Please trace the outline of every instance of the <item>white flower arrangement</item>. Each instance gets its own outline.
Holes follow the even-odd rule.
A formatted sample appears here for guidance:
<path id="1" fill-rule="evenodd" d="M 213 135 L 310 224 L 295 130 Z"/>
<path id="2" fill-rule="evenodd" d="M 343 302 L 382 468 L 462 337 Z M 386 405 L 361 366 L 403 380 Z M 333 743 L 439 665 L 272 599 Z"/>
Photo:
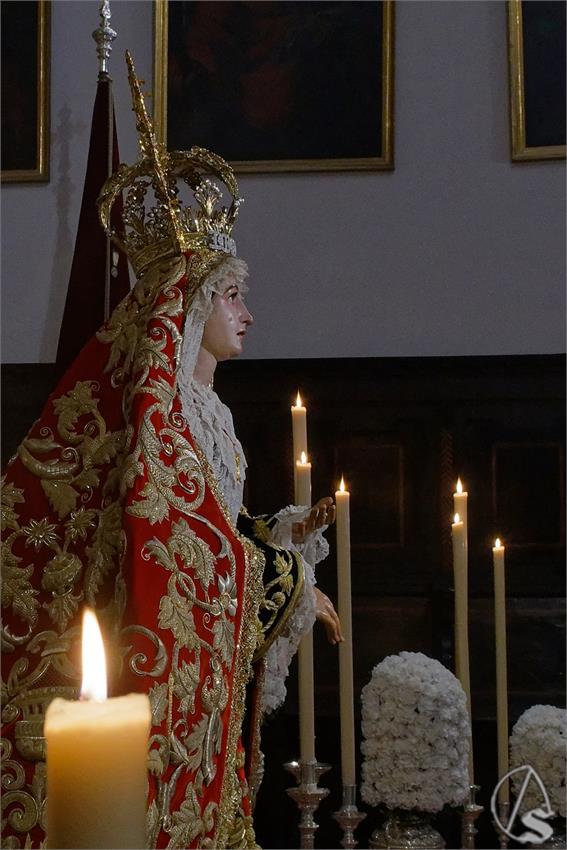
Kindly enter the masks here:
<path id="1" fill-rule="evenodd" d="M 467 797 L 469 788 L 468 757 L 470 742 L 470 724 L 465 693 L 456 677 L 439 662 L 421 653 L 404 652 L 386 658 L 373 669 L 371 680 L 362 690 L 362 730 L 364 739 L 361 746 L 363 754 L 361 796 L 370 805 L 385 804 L 388 808 L 437 812 L 445 805 L 460 805 Z"/>
<path id="2" fill-rule="evenodd" d="M 525 711 L 514 725 L 510 739 L 510 755 L 511 769 L 525 765 L 529 765 L 537 772 L 547 791 L 552 809 L 562 817 L 566 817 L 566 799 L 565 795 L 566 775 L 567 741 L 566 737 L 567 711 L 550 705 L 535 705 Z M 527 787 L 522 806 L 522 810 L 534 809 L 542 803 L 541 794 L 535 782 L 530 782 Z M 514 792 L 518 793 L 525 777 L 523 773 L 512 775 L 512 785 Z"/>

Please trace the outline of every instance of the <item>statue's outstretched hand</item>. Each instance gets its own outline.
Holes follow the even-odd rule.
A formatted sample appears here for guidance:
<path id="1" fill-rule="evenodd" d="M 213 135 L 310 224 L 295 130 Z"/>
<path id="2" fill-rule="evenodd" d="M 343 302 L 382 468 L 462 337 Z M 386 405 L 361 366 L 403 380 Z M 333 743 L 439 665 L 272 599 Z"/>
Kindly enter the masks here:
<path id="1" fill-rule="evenodd" d="M 293 524 L 292 531 L 292 539 L 295 544 L 303 543 L 310 534 L 324 526 L 333 524 L 336 516 L 336 509 L 332 497 L 326 497 L 319 500 L 312 508 L 305 520 Z"/>
<path id="2" fill-rule="evenodd" d="M 336 644 L 344 640 L 338 615 L 331 600 L 321 591 L 315 585 L 316 607 L 316 619 L 324 625 L 328 639 L 331 644 Z"/>

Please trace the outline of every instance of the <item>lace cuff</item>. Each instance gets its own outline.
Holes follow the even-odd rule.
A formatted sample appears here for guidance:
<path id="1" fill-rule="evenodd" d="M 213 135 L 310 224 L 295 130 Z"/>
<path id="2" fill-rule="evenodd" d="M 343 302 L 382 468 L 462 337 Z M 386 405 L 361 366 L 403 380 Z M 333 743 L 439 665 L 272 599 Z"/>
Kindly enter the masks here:
<path id="1" fill-rule="evenodd" d="M 270 541 L 288 549 L 298 551 L 303 557 L 305 561 L 314 566 L 327 557 L 329 553 L 329 544 L 323 535 L 329 526 L 326 525 L 310 534 L 305 542 L 298 544 L 294 544 L 292 538 L 292 524 L 302 521 L 308 516 L 310 508 L 303 506 L 289 505 L 274 515 L 275 523 L 272 529 Z"/>

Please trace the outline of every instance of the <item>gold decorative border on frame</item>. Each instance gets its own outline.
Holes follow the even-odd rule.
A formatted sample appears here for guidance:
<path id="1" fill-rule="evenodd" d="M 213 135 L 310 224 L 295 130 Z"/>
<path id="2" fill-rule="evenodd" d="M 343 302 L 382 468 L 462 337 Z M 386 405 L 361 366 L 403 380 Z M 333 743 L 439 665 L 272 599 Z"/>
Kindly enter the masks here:
<path id="1" fill-rule="evenodd" d="M 382 152 L 380 156 L 373 157 L 320 159 L 263 160 L 253 161 L 231 161 L 230 165 L 237 172 L 288 172 L 392 170 L 394 166 L 394 148 L 393 144 L 394 124 L 394 46 L 395 0 L 383 0 L 382 61 Z M 154 123 L 158 140 L 167 144 L 167 81 L 168 35 L 168 0 L 154 0 Z"/>
<path id="2" fill-rule="evenodd" d="M 25 169 L 3 170 L 1 174 L 1 182 L 48 182 L 50 174 L 50 71 L 51 45 L 51 0 L 38 0 L 38 21 L 37 44 L 38 65 L 37 88 L 37 158 L 36 167 L 32 169 Z"/>
<path id="3" fill-rule="evenodd" d="M 558 159 L 564 159 L 566 155 L 566 145 L 528 147 L 526 143 L 526 136 L 524 80 L 523 21 L 521 0 L 508 0 L 507 6 L 508 18 L 508 47 L 511 153 L 512 161 L 520 161 Z"/>

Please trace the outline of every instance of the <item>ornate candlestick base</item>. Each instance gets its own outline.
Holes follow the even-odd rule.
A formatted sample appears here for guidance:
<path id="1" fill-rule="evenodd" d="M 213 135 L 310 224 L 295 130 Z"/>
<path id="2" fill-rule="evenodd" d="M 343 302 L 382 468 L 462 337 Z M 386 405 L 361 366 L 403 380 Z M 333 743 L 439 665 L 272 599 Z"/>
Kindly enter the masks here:
<path id="1" fill-rule="evenodd" d="M 365 813 L 358 811 L 356 803 L 356 785 L 343 785 L 343 796 L 341 809 L 334 813 L 333 817 L 339 824 L 343 832 L 343 837 L 340 845 L 344 848 L 355 848 L 358 843 L 354 837 L 354 831 L 362 820 L 366 817 Z"/>
<path id="2" fill-rule="evenodd" d="M 475 825 L 477 819 L 484 810 L 484 807 L 476 803 L 476 795 L 480 788 L 478 785 L 471 785 L 469 789 L 469 800 L 465 805 L 463 809 L 462 818 L 461 845 L 464 850 L 474 850 L 475 846 L 475 836 L 477 832 Z"/>
<path id="3" fill-rule="evenodd" d="M 505 850 L 508 846 L 509 842 L 509 838 L 508 836 L 502 827 L 507 827 L 510 809 L 510 803 L 507 801 L 498 801 L 498 817 L 493 820 L 494 825 L 499 838 L 499 847 Z"/>
<path id="4" fill-rule="evenodd" d="M 314 836 L 318 826 L 313 816 L 320 803 L 329 793 L 329 789 L 317 787 L 319 778 L 330 769 L 331 765 L 320 763 L 315 761 L 305 762 L 292 761 L 283 765 L 291 773 L 299 784 L 296 788 L 287 789 L 287 793 L 296 803 L 300 811 L 300 850 L 311 850 L 314 846 Z"/>
<path id="5" fill-rule="evenodd" d="M 426 850 L 442 850 L 446 846 L 442 835 L 429 823 L 429 815 L 423 812 L 407 810 L 390 810 L 386 819 L 382 825 L 373 831 L 368 846 L 374 850 Z"/>

